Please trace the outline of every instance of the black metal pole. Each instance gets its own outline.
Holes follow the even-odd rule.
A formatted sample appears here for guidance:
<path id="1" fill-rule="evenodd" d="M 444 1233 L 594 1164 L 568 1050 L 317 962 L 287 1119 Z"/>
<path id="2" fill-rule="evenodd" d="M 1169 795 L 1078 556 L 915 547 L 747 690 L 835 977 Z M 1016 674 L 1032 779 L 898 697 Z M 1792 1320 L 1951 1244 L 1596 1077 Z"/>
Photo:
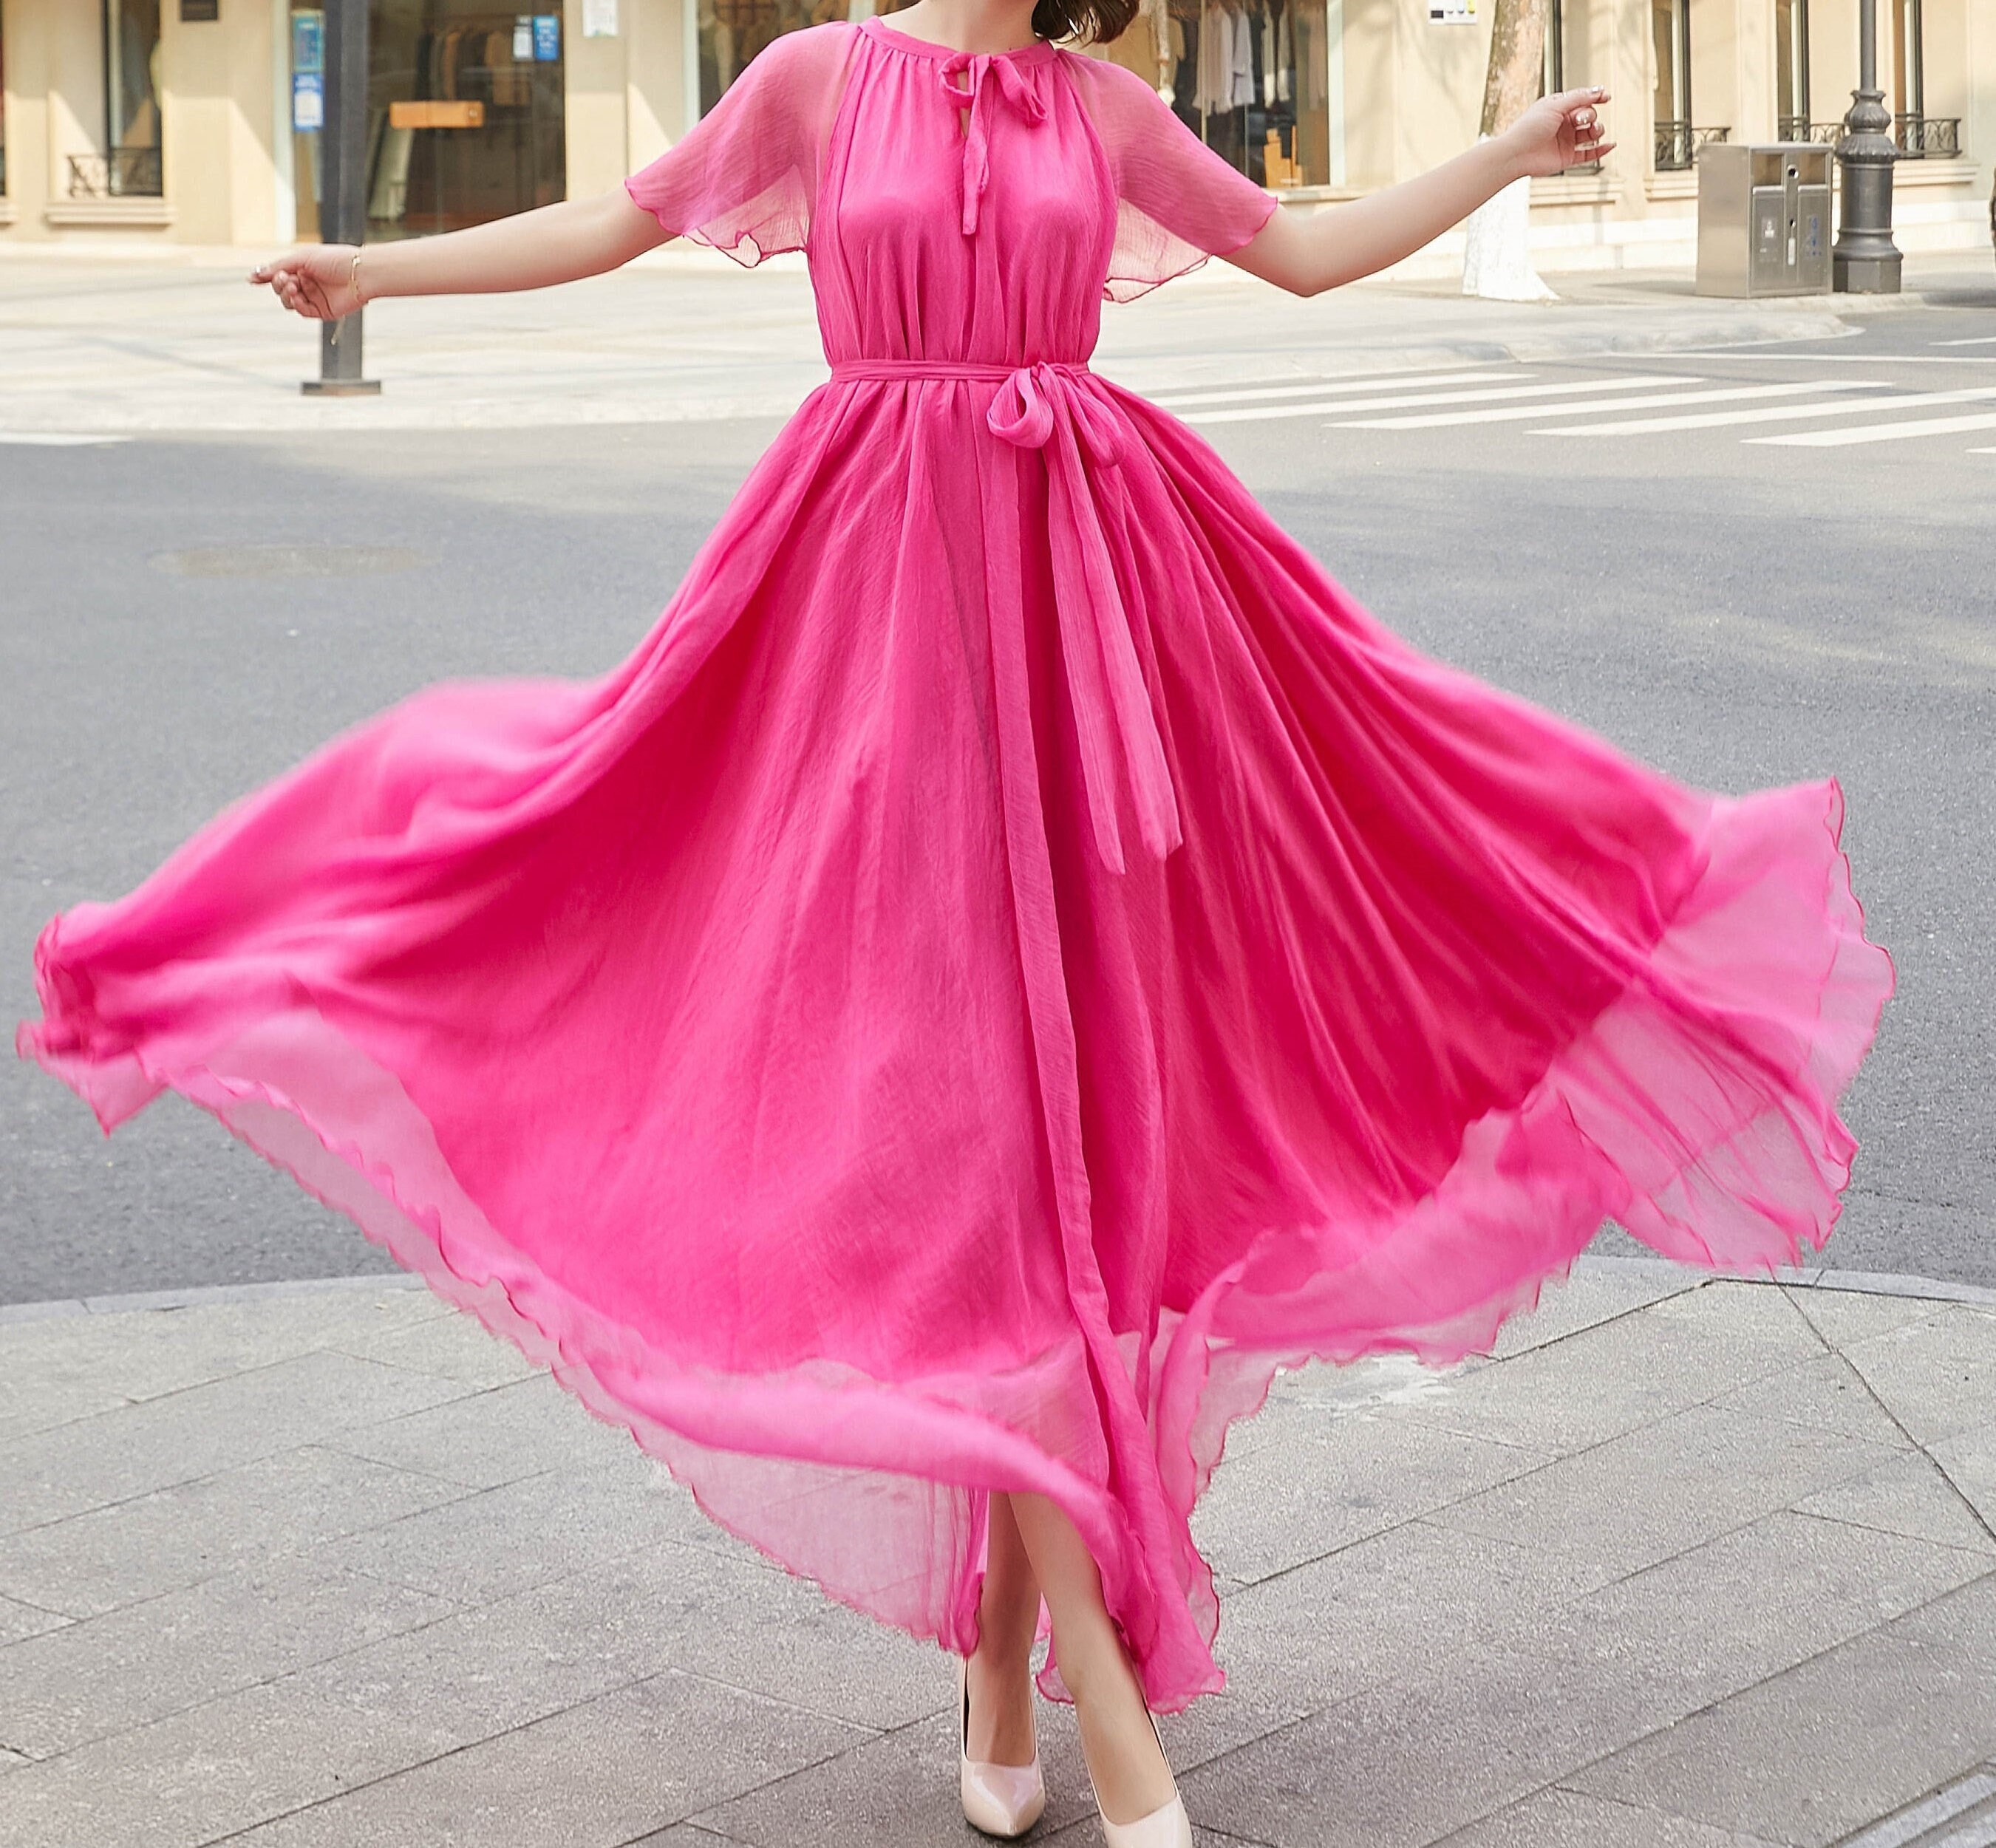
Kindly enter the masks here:
<path id="1" fill-rule="evenodd" d="M 324 120 L 322 132 L 322 236 L 325 243 L 361 245 L 366 229 L 366 175 L 368 114 L 368 35 L 370 0 L 325 0 L 324 30 Z M 304 383 L 303 390 L 309 394 L 336 396 L 377 394 L 380 385 L 363 377 L 363 311 L 322 325 L 320 378 Z"/>
<path id="2" fill-rule="evenodd" d="M 1898 153 L 1889 133 L 1892 122 L 1877 79 L 1876 0 L 1860 0 L 1860 81 L 1834 151 L 1840 167 L 1842 196 L 1838 232 L 1833 251 L 1833 287 L 1843 292 L 1898 293 L 1901 288 L 1902 258 L 1891 236 L 1893 165 Z"/>

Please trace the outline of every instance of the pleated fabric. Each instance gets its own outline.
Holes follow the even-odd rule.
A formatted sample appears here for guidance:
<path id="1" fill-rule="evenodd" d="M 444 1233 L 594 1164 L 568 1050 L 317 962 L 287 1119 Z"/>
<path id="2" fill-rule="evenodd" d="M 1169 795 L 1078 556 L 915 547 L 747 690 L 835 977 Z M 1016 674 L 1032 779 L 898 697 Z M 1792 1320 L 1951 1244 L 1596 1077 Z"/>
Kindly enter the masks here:
<path id="1" fill-rule="evenodd" d="M 1416 655 L 1355 606 L 1182 425 L 1087 370 L 1101 307 L 1247 242 L 1274 208 L 1124 70 L 1043 45 L 987 58 L 947 53 L 872 20 L 779 38 L 687 137 L 628 185 L 664 227 L 742 257 L 807 250 L 831 370 L 755 470 L 649 635 L 601 680 L 440 685 L 356 729 L 219 817 L 131 896 L 53 920 L 37 948 L 43 1015 L 18 1041 L 115 1126 L 167 1087 L 201 1105 L 671 1465 L 713 1517 L 844 1601 L 958 1651 L 972 1647 L 990 1492 L 1044 1492 L 1079 1524 L 1156 1709 L 1219 1688 L 1213 1584 L 1187 1524 L 1226 1437 L 1283 1364 L 1402 1351 L 1441 1363 L 1479 1349 L 1612 1218 L 1672 1258 L 1746 1271 L 1790 1263 L 1828 1236 L 1854 1151 L 1836 1103 L 1869 1044 L 1893 978 L 1853 898 L 1833 783 L 1725 799 L 1677 786 L 1571 726 Z"/>

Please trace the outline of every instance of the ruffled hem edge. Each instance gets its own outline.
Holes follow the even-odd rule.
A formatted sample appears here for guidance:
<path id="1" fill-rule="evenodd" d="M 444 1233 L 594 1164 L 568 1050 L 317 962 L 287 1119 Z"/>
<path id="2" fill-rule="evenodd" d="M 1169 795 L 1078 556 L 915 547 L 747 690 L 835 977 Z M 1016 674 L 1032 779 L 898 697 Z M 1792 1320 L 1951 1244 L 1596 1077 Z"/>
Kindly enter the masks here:
<path id="1" fill-rule="evenodd" d="M 1230 1425 L 1258 1409 L 1284 1368 L 1401 1351 L 1437 1366 L 1488 1351 L 1509 1317 L 1533 1306 L 1612 1216 L 1667 1256 L 1729 1273 L 1772 1273 L 1828 1238 L 1856 1147 L 1833 1106 L 1870 1042 L 1894 981 L 1889 955 L 1867 941 L 1841 845 L 1842 794 L 1833 781 L 1716 805 L 1707 866 L 1636 978 L 1552 1062 L 1526 1099 L 1470 1127 L 1456 1167 L 1384 1237 L 1354 1239 L 1345 1227 L 1269 1228 L 1183 1313 L 1164 1315 L 1148 1412 L 1170 1500 L 1188 1516 L 1223 1457 Z M 63 966 L 58 918 L 37 944 L 37 981 L 46 1018 L 20 1027 L 16 1048 L 78 1092 L 107 1133 L 164 1088 L 186 1096 L 453 1303 L 549 1371 L 597 1417 L 624 1429 L 689 1489 L 707 1517 L 841 1603 L 960 1653 L 976 1644 L 982 1507 L 938 1509 L 936 1499 L 1009 1489 L 1048 1493 L 1072 1516 L 1103 1565 L 1106 1595 L 1118 1617 L 1153 1602 L 1134 1581 L 1165 1562 L 1138 1561 L 1111 1497 L 1023 1434 L 916 1382 L 883 1383 L 827 1368 L 808 1375 L 705 1375 L 652 1349 L 509 1247 L 467 1199 L 446 1215 L 454 1185 L 415 1105 L 304 997 L 260 1048 L 255 1028 L 201 1058 L 154 1062 L 137 1047 L 103 1048 L 85 977 Z M 1733 972 L 1712 1010 L 1781 1007 L 1807 1024 L 1788 1061 L 1752 1062 L 1750 1106 L 1729 1113 L 1709 1096 L 1695 1143 L 1616 1115 L 1618 1016 L 1650 1027 L 1659 967 L 1695 958 L 1700 928 L 1725 930 L 1726 905 L 1700 903 L 1718 868 L 1781 838 L 1774 872 L 1793 872 L 1808 832 L 1816 839 L 1816 968 L 1795 969 L 1795 940 L 1757 945 L 1781 963 L 1794 993 L 1770 996 L 1766 969 Z M 773 1536 L 772 1519 L 833 1483 L 951 1515 L 927 1569 L 882 1585 Z M 1151 1705 L 1172 1712 L 1225 1685 L 1210 1652 L 1220 1616 L 1210 1573 L 1196 1553 L 1172 1563 L 1200 1648 L 1168 1619 L 1148 1650 L 1135 1638 Z M 1786 1144 L 1795 1199 L 1703 1192 L 1733 1176 L 1740 1151 L 1764 1129 Z M 1438 1298 L 1434 1268 L 1464 1251 L 1499 1255 L 1502 1276 Z M 382 1079 L 415 1120 L 369 1137 L 329 1119 L 384 1107 Z M 1652 1044 L 1636 1033 L 1635 1050 L 1691 1068 L 1698 1050 L 1677 1036 Z M 325 1088 L 317 1109 L 281 1081 L 287 1070 Z M 1646 1099 L 1666 1074 L 1645 1066 Z M 1065 1697 L 1051 1664 L 1041 1687 Z"/>

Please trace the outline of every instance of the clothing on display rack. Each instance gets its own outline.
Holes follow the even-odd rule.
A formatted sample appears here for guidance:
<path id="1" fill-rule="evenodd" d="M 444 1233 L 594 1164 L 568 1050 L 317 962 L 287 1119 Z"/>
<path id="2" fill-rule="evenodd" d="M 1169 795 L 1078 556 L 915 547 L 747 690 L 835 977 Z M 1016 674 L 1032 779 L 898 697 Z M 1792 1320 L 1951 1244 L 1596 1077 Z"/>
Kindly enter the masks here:
<path id="1" fill-rule="evenodd" d="M 1230 10 L 1229 92 L 1234 106 L 1244 108 L 1255 103 L 1258 95 L 1254 70 L 1254 52 L 1256 35 L 1244 7 Z"/>

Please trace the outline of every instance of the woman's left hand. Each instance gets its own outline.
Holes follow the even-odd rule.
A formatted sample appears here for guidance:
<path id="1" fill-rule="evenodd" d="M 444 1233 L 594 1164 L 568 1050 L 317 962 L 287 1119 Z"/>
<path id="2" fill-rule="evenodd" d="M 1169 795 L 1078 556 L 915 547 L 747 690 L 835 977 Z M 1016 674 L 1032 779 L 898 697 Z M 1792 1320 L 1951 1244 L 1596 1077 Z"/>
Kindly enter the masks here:
<path id="1" fill-rule="evenodd" d="M 1510 143 L 1516 170 L 1522 175 L 1551 177 L 1576 165 L 1595 163 L 1616 145 L 1605 139 L 1600 107 L 1609 100 L 1609 91 L 1599 87 L 1568 90 L 1537 99 L 1502 136 Z"/>

